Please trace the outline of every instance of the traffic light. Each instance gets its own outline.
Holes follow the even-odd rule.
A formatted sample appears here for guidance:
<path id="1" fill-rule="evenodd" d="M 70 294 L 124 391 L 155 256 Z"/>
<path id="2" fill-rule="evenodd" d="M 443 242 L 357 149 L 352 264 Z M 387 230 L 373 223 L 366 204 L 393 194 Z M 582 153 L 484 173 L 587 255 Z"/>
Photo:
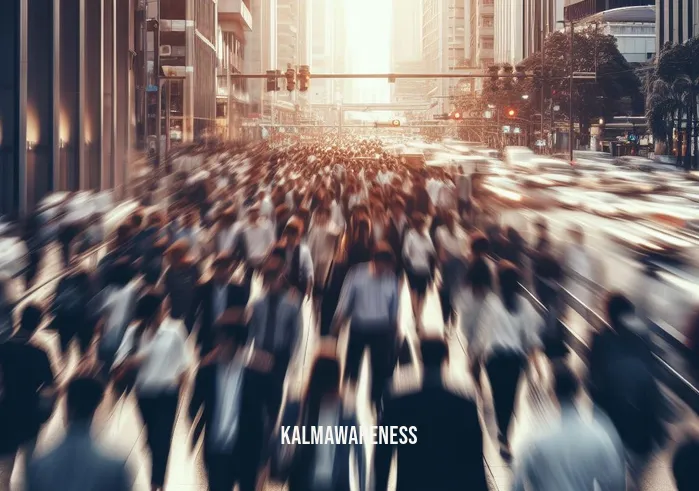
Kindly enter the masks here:
<path id="1" fill-rule="evenodd" d="M 295 71 L 291 66 L 289 63 L 287 70 L 285 74 L 286 77 L 287 89 L 290 93 L 291 92 L 295 89 Z"/>
<path id="2" fill-rule="evenodd" d="M 448 114 L 448 119 L 453 120 L 462 120 L 463 118 L 463 114 L 458 111 L 453 111 Z"/>
<path id="3" fill-rule="evenodd" d="M 503 80 L 503 85 L 506 90 L 510 89 L 512 86 L 512 80 L 511 76 L 513 73 L 513 68 L 511 65 L 507 64 L 503 66 L 503 73 L 506 77 Z"/>
<path id="4" fill-rule="evenodd" d="M 515 77 L 518 83 L 523 82 L 526 76 L 525 71 L 525 69 L 523 65 L 517 65 L 515 68 Z"/>
<path id="5" fill-rule="evenodd" d="M 516 117 L 516 110 L 514 109 L 508 109 L 506 114 L 509 118 L 513 118 Z"/>
<path id="6" fill-rule="evenodd" d="M 299 91 L 304 92 L 308 90 L 310 83 L 310 67 L 307 65 L 303 65 L 299 67 L 298 81 L 299 83 Z"/>
<path id="7" fill-rule="evenodd" d="M 401 124 L 399 120 L 393 120 L 392 122 L 392 126 L 397 127 L 399 127 Z"/>
<path id="8" fill-rule="evenodd" d="M 490 87 L 493 91 L 497 90 L 499 75 L 499 70 L 500 70 L 499 66 L 495 65 L 494 66 L 490 66 L 488 70 L 490 75 Z"/>
<path id="9" fill-rule="evenodd" d="M 276 76 L 276 72 L 273 70 L 268 70 L 266 71 L 267 77 L 267 92 L 271 92 L 279 90 L 278 89 Z"/>

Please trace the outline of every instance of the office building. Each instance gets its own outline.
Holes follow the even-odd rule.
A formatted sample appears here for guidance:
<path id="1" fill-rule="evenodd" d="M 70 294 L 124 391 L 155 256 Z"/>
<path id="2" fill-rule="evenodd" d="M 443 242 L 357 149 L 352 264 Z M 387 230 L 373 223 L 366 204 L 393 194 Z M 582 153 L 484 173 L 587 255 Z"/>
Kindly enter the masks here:
<path id="1" fill-rule="evenodd" d="M 564 0 L 523 0 L 523 16 L 522 20 L 523 36 L 523 58 L 526 58 L 536 53 L 540 53 L 545 39 L 549 34 L 563 27 L 562 22 L 564 19 Z"/>
<path id="2" fill-rule="evenodd" d="M 232 140 L 242 138 L 242 119 L 246 116 L 250 100 L 247 91 L 247 79 L 235 79 L 230 75 L 242 73 L 245 56 L 247 38 L 252 30 L 253 24 L 252 15 L 250 11 L 250 0 L 219 0 L 218 5 L 217 75 L 217 88 L 216 111 L 218 130 L 219 136 Z"/>
<path id="3" fill-rule="evenodd" d="M 495 64 L 509 64 L 514 66 L 522 60 L 525 56 L 524 45 L 524 0 L 495 0 L 494 7 L 494 30 L 495 34 L 494 51 L 494 60 Z"/>
<path id="4" fill-rule="evenodd" d="M 422 56 L 422 0 L 393 0 L 391 31 L 391 73 L 423 73 L 425 65 Z M 405 102 L 424 102 L 427 84 L 423 79 L 398 79 L 391 86 L 391 101 L 396 103 Z"/>
<path id="5" fill-rule="evenodd" d="M 117 197 L 125 196 L 133 170 L 130 166 L 136 141 L 134 52 L 136 53 L 134 27 L 137 9 L 146 7 L 133 0 L 114 2 L 99 0 L 25 0 L 2 2 L 0 21 L 0 58 L 3 68 L 0 72 L 0 214 L 13 219 L 27 213 L 48 193 L 57 191 L 114 189 Z"/>
<path id="6" fill-rule="evenodd" d="M 699 0 L 656 0 L 656 52 L 666 43 L 682 43 L 694 37 L 699 36 Z"/>
<path id="7" fill-rule="evenodd" d="M 245 73 L 264 73 L 268 70 L 277 68 L 277 0 L 251 0 L 250 6 L 253 28 L 246 41 L 245 56 L 243 63 Z M 264 79 L 250 79 L 247 83 L 247 88 L 250 100 L 250 110 L 249 117 L 260 120 L 266 114 L 270 115 L 272 102 L 275 94 L 266 92 L 266 83 Z"/>
<path id="8" fill-rule="evenodd" d="M 615 36 L 618 49 L 628 62 L 634 64 L 642 64 L 652 59 L 656 51 L 656 26 L 655 21 L 656 17 L 655 6 L 648 6 L 626 7 L 604 11 L 582 19 L 578 20 L 578 25 L 582 26 L 586 24 L 598 26 L 602 33 Z"/>

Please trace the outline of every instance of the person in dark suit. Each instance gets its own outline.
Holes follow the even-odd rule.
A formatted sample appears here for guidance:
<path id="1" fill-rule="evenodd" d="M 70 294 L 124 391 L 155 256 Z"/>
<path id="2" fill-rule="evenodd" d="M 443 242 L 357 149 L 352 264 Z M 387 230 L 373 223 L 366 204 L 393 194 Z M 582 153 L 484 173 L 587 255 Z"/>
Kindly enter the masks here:
<path id="1" fill-rule="evenodd" d="M 266 356 L 271 369 L 269 375 L 270 379 L 268 387 L 268 408 L 270 420 L 276 422 L 283 398 L 284 383 L 291 360 L 296 359 L 300 349 L 303 337 L 301 297 L 295 289 L 287 289 L 288 284 L 284 274 L 285 264 L 277 254 L 273 254 L 268 260 L 265 266 L 263 279 L 266 292 L 251 306 L 249 317 L 250 336 L 260 356 Z"/>
<path id="2" fill-rule="evenodd" d="M 26 480 L 26 490 L 31 491 L 53 491 L 57 489 L 64 491 L 127 491 L 131 489 L 133 481 L 126 464 L 126 458 L 118 458 L 107 454 L 100 450 L 90 434 L 90 428 L 94 415 L 104 396 L 104 388 L 97 380 L 87 377 L 79 377 L 72 380 L 67 386 L 67 432 L 62 442 L 47 454 L 36 458 L 30 464 Z"/>
<path id="3" fill-rule="evenodd" d="M 404 269 L 404 265 L 402 260 L 403 240 L 408 229 L 408 222 L 405 213 L 405 203 L 402 198 L 396 197 L 391 205 L 391 213 L 386 232 L 386 240 L 390 245 L 396 259 L 396 277 L 401 281 L 403 277 Z"/>
<path id="4" fill-rule="evenodd" d="M 232 491 L 236 483 L 240 485 L 240 491 L 254 491 L 262 454 L 264 430 L 264 386 L 266 379 L 253 359 L 252 364 L 246 363 L 244 349 L 248 334 L 244 324 L 235 318 L 227 319 L 223 317 L 218 336 L 218 344 L 215 356 L 211 361 L 200 366 L 196 375 L 192 397 L 189 408 L 189 414 L 195 426 L 193 434 L 192 447 L 196 445 L 202 432 L 204 432 L 204 461 L 210 491 Z"/>
<path id="5" fill-rule="evenodd" d="M 223 313 L 230 308 L 246 308 L 250 295 L 250 283 L 234 284 L 230 282 L 233 271 L 233 259 L 227 255 L 220 255 L 213 261 L 213 273 L 210 279 L 200 284 L 196 288 L 188 325 L 193 325 L 197 318 L 199 322 L 199 329 L 197 337 L 197 343 L 200 347 L 202 357 L 211 352 L 214 346 L 215 335 L 214 328 L 216 322 Z"/>
<path id="6" fill-rule="evenodd" d="M 0 345 L 0 389 L 3 393 L 0 397 L 1 414 L 0 421 L 0 490 L 9 489 L 9 480 L 12 474 L 18 452 L 23 453 L 25 465 L 30 461 L 34 452 L 37 437 L 43 425 L 51 415 L 55 392 L 55 382 L 49 359 L 45 350 L 31 343 L 31 339 L 42 320 L 42 311 L 37 305 L 29 304 L 22 312 L 20 328 L 5 342 Z"/>
<path id="7" fill-rule="evenodd" d="M 375 479 L 377 491 L 387 491 L 393 452 L 397 449 L 397 491 L 454 491 L 462 488 L 471 491 L 488 491 L 483 458 L 483 439 L 476 402 L 468 397 L 456 393 L 446 387 L 441 372 L 448 359 L 448 348 L 442 339 L 424 339 L 421 344 L 424 373 L 423 388 L 403 395 L 395 395 L 386 401 L 383 416 L 379 424 L 383 426 L 400 426 L 415 427 L 416 441 L 412 444 L 400 445 L 396 447 L 387 444 L 377 445 L 375 449 Z"/>

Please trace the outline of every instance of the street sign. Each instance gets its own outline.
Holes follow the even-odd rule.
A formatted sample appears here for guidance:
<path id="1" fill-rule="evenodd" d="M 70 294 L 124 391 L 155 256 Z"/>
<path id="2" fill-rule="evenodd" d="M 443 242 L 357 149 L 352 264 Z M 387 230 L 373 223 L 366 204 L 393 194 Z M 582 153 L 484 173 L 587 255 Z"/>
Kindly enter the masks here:
<path id="1" fill-rule="evenodd" d="M 146 88 L 146 92 L 157 92 L 158 90 L 158 89 L 157 85 L 148 85 Z"/>
<path id="2" fill-rule="evenodd" d="M 519 127 L 515 127 L 514 130 L 514 134 L 519 134 L 521 133 L 521 129 Z"/>
<path id="3" fill-rule="evenodd" d="M 541 147 L 547 146 L 546 145 L 546 141 L 541 139 L 536 141 L 536 146 Z"/>
<path id="4" fill-rule="evenodd" d="M 511 127 L 509 126 L 503 126 L 503 133 L 508 134 L 510 133 L 511 129 Z"/>
<path id="5" fill-rule="evenodd" d="M 493 112 L 490 110 L 488 110 L 484 112 L 483 117 L 487 119 L 492 119 L 493 115 Z"/>

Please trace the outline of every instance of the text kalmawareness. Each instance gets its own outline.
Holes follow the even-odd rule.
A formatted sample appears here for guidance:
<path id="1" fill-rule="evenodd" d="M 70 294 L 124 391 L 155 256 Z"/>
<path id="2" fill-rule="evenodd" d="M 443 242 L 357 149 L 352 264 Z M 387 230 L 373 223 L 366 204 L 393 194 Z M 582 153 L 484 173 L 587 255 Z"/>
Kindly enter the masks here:
<path id="1" fill-rule="evenodd" d="M 412 445 L 417 443 L 417 428 L 412 426 L 311 426 L 281 426 L 281 445 L 317 445 L 330 444 L 334 445 L 355 444 L 362 444 L 371 442 L 375 445 Z"/>

